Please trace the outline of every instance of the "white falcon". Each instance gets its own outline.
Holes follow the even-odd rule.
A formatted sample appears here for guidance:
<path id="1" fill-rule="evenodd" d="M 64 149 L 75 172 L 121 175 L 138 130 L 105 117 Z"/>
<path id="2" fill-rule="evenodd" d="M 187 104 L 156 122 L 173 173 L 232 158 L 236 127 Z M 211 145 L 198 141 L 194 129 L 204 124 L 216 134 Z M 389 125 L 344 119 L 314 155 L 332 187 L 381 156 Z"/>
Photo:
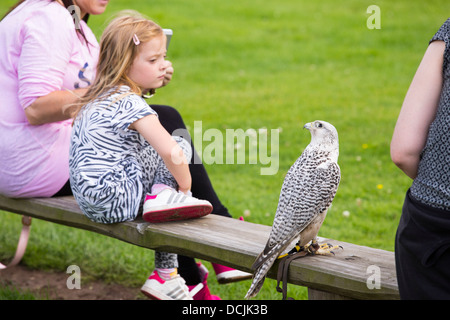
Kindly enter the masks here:
<path id="1" fill-rule="evenodd" d="M 280 193 L 279 201 L 270 235 L 264 250 L 256 259 L 252 267 L 255 271 L 253 281 L 245 298 L 252 298 L 260 291 L 267 273 L 276 260 L 292 241 L 299 238 L 298 246 L 303 248 L 313 241 L 312 252 L 317 250 L 317 244 L 316 237 L 337 191 L 340 180 L 340 169 L 337 162 L 339 153 L 338 133 L 334 126 L 327 122 L 318 120 L 307 124 L 303 127 L 311 132 L 311 141 L 301 155 L 286 174 Z"/>

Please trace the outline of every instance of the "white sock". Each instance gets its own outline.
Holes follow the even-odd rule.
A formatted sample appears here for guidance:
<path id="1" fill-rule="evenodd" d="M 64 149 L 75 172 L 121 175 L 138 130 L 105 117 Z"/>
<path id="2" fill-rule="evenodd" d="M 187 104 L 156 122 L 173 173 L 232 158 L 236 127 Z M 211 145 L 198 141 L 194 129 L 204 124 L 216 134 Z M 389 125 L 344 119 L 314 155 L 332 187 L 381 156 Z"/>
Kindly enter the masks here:
<path id="1" fill-rule="evenodd" d="M 174 189 L 164 184 L 154 184 L 151 188 L 151 194 L 154 195 L 159 193 L 163 190 L 168 188 L 172 189 Z"/>
<path id="2" fill-rule="evenodd" d="M 169 280 L 173 278 L 178 274 L 177 269 L 178 268 L 156 268 L 157 271 L 160 277 L 164 280 Z"/>

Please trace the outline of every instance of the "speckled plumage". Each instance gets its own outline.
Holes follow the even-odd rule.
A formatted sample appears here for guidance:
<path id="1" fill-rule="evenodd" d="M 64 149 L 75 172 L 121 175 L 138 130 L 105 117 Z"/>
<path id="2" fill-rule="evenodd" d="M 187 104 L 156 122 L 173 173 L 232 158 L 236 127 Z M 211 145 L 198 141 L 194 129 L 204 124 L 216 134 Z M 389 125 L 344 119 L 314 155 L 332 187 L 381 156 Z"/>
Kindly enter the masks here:
<path id="1" fill-rule="evenodd" d="M 255 261 L 252 267 L 255 271 L 252 284 L 245 298 L 253 297 L 260 291 L 267 273 L 277 258 L 293 240 L 299 238 L 300 246 L 304 246 L 317 237 L 318 232 L 337 191 L 340 180 L 340 169 L 337 163 L 339 152 L 338 134 L 333 125 L 323 121 L 314 121 L 303 126 L 311 131 L 311 142 L 289 170 L 286 175 L 281 190 L 278 205 L 270 235 L 265 248 Z"/>

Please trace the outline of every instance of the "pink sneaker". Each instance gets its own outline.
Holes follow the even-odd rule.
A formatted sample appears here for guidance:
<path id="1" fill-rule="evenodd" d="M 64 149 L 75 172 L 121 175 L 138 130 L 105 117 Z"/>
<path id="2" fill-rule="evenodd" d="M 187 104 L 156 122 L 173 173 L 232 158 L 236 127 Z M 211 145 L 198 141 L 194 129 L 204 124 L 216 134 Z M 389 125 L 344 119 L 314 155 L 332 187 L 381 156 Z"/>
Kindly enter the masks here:
<path id="1" fill-rule="evenodd" d="M 208 269 L 203 265 L 201 263 L 197 263 L 200 272 L 203 279 L 203 281 L 198 285 L 187 286 L 189 289 L 190 293 L 194 300 L 222 300 L 219 296 L 211 294 L 207 284 L 208 273 Z M 202 285 L 202 287 L 197 293 L 193 293 L 200 284 Z"/>
<path id="2" fill-rule="evenodd" d="M 180 276 L 178 275 L 173 278 L 169 280 L 165 280 L 161 278 L 155 269 L 142 287 L 140 291 L 151 299 L 162 300 L 192 300 L 189 290 L 185 284 L 185 280 Z"/>
<path id="3" fill-rule="evenodd" d="M 241 271 L 222 265 L 214 263 L 212 263 L 212 265 L 215 271 L 217 280 L 220 284 L 224 284 L 234 282 L 250 279 L 254 276 L 252 274 Z"/>
<path id="4" fill-rule="evenodd" d="M 182 220 L 201 217 L 210 213 L 214 207 L 207 201 L 188 196 L 171 188 L 167 188 L 154 195 L 147 194 L 144 202 L 143 211 L 143 219 L 148 222 L 156 223 L 169 221 Z"/>

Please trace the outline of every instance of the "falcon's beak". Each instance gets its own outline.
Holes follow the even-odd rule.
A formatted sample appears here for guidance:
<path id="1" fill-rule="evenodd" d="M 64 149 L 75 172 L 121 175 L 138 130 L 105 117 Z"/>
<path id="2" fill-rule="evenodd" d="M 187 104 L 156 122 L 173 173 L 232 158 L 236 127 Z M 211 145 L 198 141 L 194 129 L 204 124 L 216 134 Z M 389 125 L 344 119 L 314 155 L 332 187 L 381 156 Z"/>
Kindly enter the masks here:
<path id="1" fill-rule="evenodd" d="M 309 130 L 311 129 L 311 123 L 306 123 L 303 128 L 305 128 Z"/>

